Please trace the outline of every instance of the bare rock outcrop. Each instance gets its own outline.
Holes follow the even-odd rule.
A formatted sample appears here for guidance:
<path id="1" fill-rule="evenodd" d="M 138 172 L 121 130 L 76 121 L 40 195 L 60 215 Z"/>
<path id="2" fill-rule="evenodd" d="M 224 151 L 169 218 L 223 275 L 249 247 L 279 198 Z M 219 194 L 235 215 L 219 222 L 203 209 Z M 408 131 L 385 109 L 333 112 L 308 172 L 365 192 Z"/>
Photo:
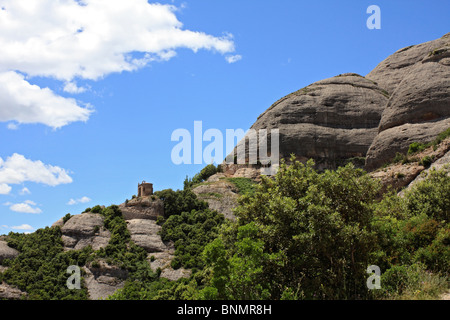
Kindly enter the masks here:
<path id="1" fill-rule="evenodd" d="M 84 277 L 85 284 L 88 290 L 89 298 L 93 300 L 105 299 L 109 296 L 115 293 L 115 291 L 124 287 L 128 275 L 127 271 L 114 265 L 110 265 L 106 261 L 101 260 L 96 263 L 91 263 L 83 268 L 86 273 Z"/>
<path id="2" fill-rule="evenodd" d="M 8 246 L 7 242 L 3 240 L 0 240 L 0 264 L 6 259 L 13 259 L 19 255 L 19 251 Z"/>
<path id="3" fill-rule="evenodd" d="M 5 283 L 0 283 L 0 299 L 13 300 L 18 300 L 27 295 L 26 293 L 20 290 Z"/>
<path id="4" fill-rule="evenodd" d="M 74 249 L 79 250 L 89 245 L 95 250 L 106 247 L 109 241 L 111 235 L 109 231 L 103 226 L 104 222 L 104 218 L 101 214 L 86 213 L 73 216 L 61 227 L 63 244 L 66 250 Z"/>
<path id="5" fill-rule="evenodd" d="M 217 174 L 210 177 L 205 184 L 202 184 L 192 189 L 192 191 L 196 194 L 198 198 L 207 202 L 211 210 L 215 210 L 224 215 L 228 219 L 234 219 L 233 209 L 238 205 L 237 200 L 239 196 L 238 191 L 234 184 L 224 179 L 225 175 L 221 174 Z"/>
<path id="6" fill-rule="evenodd" d="M 295 154 L 299 160 L 315 159 L 319 168 L 335 168 L 339 162 L 345 159 L 356 157 L 364 157 L 378 131 L 378 127 L 381 115 L 389 97 L 388 92 L 378 86 L 374 82 L 356 74 L 349 73 L 316 82 L 279 100 L 260 116 L 251 129 L 279 129 L 280 139 L 280 158 L 289 158 L 291 154 Z"/>
<path id="7" fill-rule="evenodd" d="M 374 69 L 370 73 L 366 75 L 366 78 L 374 81 L 382 88 L 391 93 L 395 91 L 404 78 L 409 74 L 416 64 L 420 63 L 427 56 L 435 50 L 446 46 L 450 38 L 450 33 L 448 33 L 442 37 L 442 38 L 416 45 L 412 45 L 401 49 L 391 55 L 383 61 Z"/>
<path id="8" fill-rule="evenodd" d="M 122 212 L 123 218 L 127 220 L 138 219 L 149 219 L 156 220 L 160 216 L 164 216 L 164 204 L 162 200 L 150 197 L 137 197 L 124 203 L 118 206 Z"/>
<path id="9" fill-rule="evenodd" d="M 448 175 L 450 175 L 450 151 L 448 151 L 444 156 L 433 163 L 429 168 L 424 170 L 412 181 L 409 184 L 405 189 L 398 193 L 402 197 L 405 193 L 405 191 L 410 189 L 416 184 L 419 182 L 424 180 L 431 170 L 446 170 Z"/>
<path id="10" fill-rule="evenodd" d="M 159 252 L 148 254 L 148 261 L 152 270 L 156 272 L 159 268 L 161 271 L 160 277 L 162 277 L 172 281 L 176 281 L 181 278 L 189 278 L 191 274 L 191 270 L 186 269 L 182 268 L 176 269 L 176 270 L 171 267 L 171 262 L 174 257 L 174 251 L 175 250 L 171 249 L 163 252 Z"/>
<path id="11" fill-rule="evenodd" d="M 382 192 L 391 187 L 395 190 L 400 191 L 399 194 L 403 196 L 404 190 L 409 188 L 417 182 L 423 179 L 425 173 L 434 168 L 438 170 L 450 163 L 450 138 L 448 138 L 443 141 L 435 148 L 433 146 L 429 147 L 422 151 L 408 156 L 408 163 L 394 163 L 382 168 L 370 172 L 370 175 L 380 181 L 383 187 Z M 433 162 L 429 168 L 425 168 L 421 160 L 427 158 Z"/>
<path id="12" fill-rule="evenodd" d="M 381 118 L 377 137 L 374 140 L 367 154 L 366 169 L 371 170 L 381 166 L 395 156 L 396 152 L 405 152 L 411 142 L 419 142 L 423 143 L 431 141 L 440 133 L 450 127 L 450 33 L 439 39 L 403 49 L 395 53 L 377 66 L 367 77 L 377 82 L 381 86 L 392 93 Z"/>
<path id="13" fill-rule="evenodd" d="M 148 252 L 162 252 L 168 250 L 168 246 L 162 240 L 159 234 L 158 234 L 161 229 L 161 226 L 157 225 L 155 221 L 146 219 L 133 219 L 127 221 L 127 227 L 131 235 L 131 240 L 137 245 L 143 248 Z"/>
<path id="14" fill-rule="evenodd" d="M 379 133 L 374 140 L 368 152 L 366 160 L 366 169 L 372 170 L 382 166 L 392 160 L 398 152 L 403 154 L 407 152 L 410 144 L 414 142 L 427 143 L 431 141 L 442 132 L 450 127 L 450 118 L 438 121 L 410 124 L 408 123 L 385 130 Z"/>

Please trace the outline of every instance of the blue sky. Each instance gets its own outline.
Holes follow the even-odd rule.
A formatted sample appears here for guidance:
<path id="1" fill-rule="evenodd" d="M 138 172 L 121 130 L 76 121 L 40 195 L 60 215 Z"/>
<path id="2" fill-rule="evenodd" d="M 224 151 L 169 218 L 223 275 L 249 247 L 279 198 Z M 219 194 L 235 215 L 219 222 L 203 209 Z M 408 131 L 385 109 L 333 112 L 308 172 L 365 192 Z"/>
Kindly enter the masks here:
<path id="1" fill-rule="evenodd" d="M 11 231 L 28 232 L 50 225 L 67 213 L 77 214 L 94 205 L 119 204 L 137 192 L 137 183 L 143 180 L 154 183 L 154 190 L 181 188 L 185 175 L 192 176 L 206 165 L 175 165 L 171 159 L 171 150 L 177 143 L 170 140 L 172 132 L 181 127 L 193 132 L 194 121 L 202 121 L 203 129 L 248 129 L 271 104 L 280 98 L 313 82 L 347 72 L 353 72 L 365 75 L 386 57 L 401 48 L 438 38 L 450 31 L 450 1 L 298 1 L 210 0 L 160 1 L 160 6 L 152 6 L 144 0 L 120 0 L 50 1 L 0 0 L 0 235 Z M 370 30 L 366 27 L 367 7 L 374 4 L 381 8 L 381 30 Z"/>

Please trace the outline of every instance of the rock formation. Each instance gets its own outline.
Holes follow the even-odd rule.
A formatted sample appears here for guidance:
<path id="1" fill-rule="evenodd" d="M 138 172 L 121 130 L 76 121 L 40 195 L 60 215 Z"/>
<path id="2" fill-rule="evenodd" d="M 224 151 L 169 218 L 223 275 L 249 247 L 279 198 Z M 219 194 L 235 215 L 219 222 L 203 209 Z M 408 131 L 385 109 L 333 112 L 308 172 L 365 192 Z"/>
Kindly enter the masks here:
<path id="1" fill-rule="evenodd" d="M 305 161 L 311 158 L 315 160 L 318 169 L 333 168 L 346 163 L 350 159 L 366 159 L 365 168 L 373 171 L 393 158 L 397 152 L 405 152 L 411 142 L 428 142 L 450 127 L 450 33 L 439 39 L 401 49 L 387 58 L 365 77 L 352 73 L 342 74 L 332 78 L 319 81 L 286 96 L 276 102 L 259 117 L 250 129 L 279 129 L 280 137 L 280 158 L 288 159 L 294 153 L 300 161 Z"/>
<path id="2" fill-rule="evenodd" d="M 95 250 L 106 247 L 109 241 L 111 234 L 103 225 L 105 219 L 100 214 L 86 213 L 72 216 L 61 228 L 62 234 L 63 234 L 62 239 L 66 250 L 74 249 L 77 250 L 83 249 L 89 245 Z"/>
<path id="3" fill-rule="evenodd" d="M 0 283 L 0 300 L 4 299 L 9 300 L 17 300 L 21 299 L 24 296 L 26 296 L 26 293 L 16 288 L 5 283 Z"/>
<path id="4" fill-rule="evenodd" d="M 83 268 L 86 273 L 84 277 L 84 282 L 87 288 L 90 299 L 94 300 L 105 299 L 119 289 L 122 289 L 128 276 L 128 271 L 109 264 L 101 259 L 94 265 L 92 262 Z"/>
<path id="5" fill-rule="evenodd" d="M 8 245 L 6 241 L 0 239 L 0 264 L 6 259 L 13 259 L 19 255 L 19 252 L 16 250 L 8 246 Z"/>
<path id="6" fill-rule="evenodd" d="M 145 249 L 148 253 L 161 252 L 166 251 L 170 249 L 169 246 L 163 243 L 159 234 L 160 229 L 161 231 L 161 226 L 157 225 L 155 221 L 151 220 L 141 219 L 133 219 L 127 221 L 127 227 L 131 235 L 131 240 L 137 245 Z"/>
<path id="7" fill-rule="evenodd" d="M 373 80 L 380 86 L 391 93 L 390 98 L 384 109 L 379 125 L 378 134 L 374 140 L 367 154 L 366 168 L 370 170 L 377 168 L 392 159 L 397 152 L 404 153 L 411 142 L 429 142 L 440 133 L 450 127 L 450 33 L 436 40 L 405 48 L 398 51 L 379 64 L 366 78 Z"/>
<path id="8" fill-rule="evenodd" d="M 160 216 L 164 216 L 164 206 L 163 201 L 154 197 L 137 197 L 124 203 L 119 206 L 125 219 L 127 220 L 138 219 L 147 219 L 156 220 Z"/>
<path id="9" fill-rule="evenodd" d="M 230 182 L 222 178 L 226 177 L 225 174 L 218 173 L 212 176 L 208 179 L 206 184 L 201 184 L 193 189 L 193 191 L 198 197 L 198 198 L 207 202 L 211 210 L 215 210 L 221 213 L 228 219 L 235 219 L 234 215 L 232 211 L 237 205 L 237 200 L 239 196 L 237 188 Z"/>
<path id="10" fill-rule="evenodd" d="M 251 128 L 255 130 L 266 129 L 279 129 L 280 139 L 280 158 L 289 158 L 291 154 L 295 154 L 299 160 L 315 159 L 318 168 L 334 168 L 346 159 L 357 157 L 364 157 L 370 145 L 377 134 L 381 115 L 389 97 L 388 92 L 378 86 L 374 82 L 356 74 L 348 73 L 314 83 L 281 99 L 275 103 L 258 118 Z"/>

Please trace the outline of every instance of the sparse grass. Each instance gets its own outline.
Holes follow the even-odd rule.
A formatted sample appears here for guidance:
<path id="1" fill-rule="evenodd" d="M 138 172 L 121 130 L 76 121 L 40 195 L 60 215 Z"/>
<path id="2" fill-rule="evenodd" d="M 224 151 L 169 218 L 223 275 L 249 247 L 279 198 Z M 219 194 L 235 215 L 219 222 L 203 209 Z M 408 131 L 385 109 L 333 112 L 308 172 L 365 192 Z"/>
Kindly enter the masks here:
<path id="1" fill-rule="evenodd" d="M 413 154 L 424 151 L 425 150 L 427 146 L 425 144 L 416 142 L 414 142 L 409 145 L 408 154 Z"/>
<path id="2" fill-rule="evenodd" d="M 382 166 L 385 168 L 392 164 L 396 164 L 398 163 L 405 164 L 413 162 L 418 162 L 425 167 L 429 167 L 434 160 L 434 159 L 429 156 L 425 156 L 424 158 L 420 159 L 416 157 L 409 157 L 418 153 L 419 153 L 432 146 L 434 151 L 436 151 L 441 142 L 445 140 L 446 138 L 450 137 L 450 128 L 449 128 L 439 134 L 435 139 L 428 143 L 424 143 L 414 142 L 410 144 L 408 150 L 407 154 L 404 154 L 397 152 L 395 156 L 392 161 L 387 163 Z"/>
<path id="3" fill-rule="evenodd" d="M 421 159 L 419 164 L 425 167 L 426 168 L 430 167 L 433 162 L 433 158 L 429 156 L 425 156 L 425 157 Z"/>
<path id="4" fill-rule="evenodd" d="M 398 266 L 389 270 L 382 275 L 381 282 L 382 291 L 375 294 L 381 299 L 398 300 L 436 300 L 444 293 L 448 291 L 449 285 L 449 281 L 448 277 L 426 271 L 422 265 L 418 264 L 414 264 L 410 266 Z"/>
<path id="5" fill-rule="evenodd" d="M 239 194 L 245 194 L 249 193 L 252 194 L 255 190 L 256 186 L 256 182 L 249 178 L 238 177 L 240 178 L 227 178 L 227 180 L 233 183 L 238 189 Z"/>
<path id="6" fill-rule="evenodd" d="M 413 154 L 424 151 L 426 149 L 432 146 L 433 146 L 433 150 L 435 151 L 440 143 L 447 138 L 450 137 L 450 128 L 449 128 L 439 134 L 435 139 L 428 143 L 421 143 L 415 142 L 411 143 L 408 150 L 408 154 Z"/>

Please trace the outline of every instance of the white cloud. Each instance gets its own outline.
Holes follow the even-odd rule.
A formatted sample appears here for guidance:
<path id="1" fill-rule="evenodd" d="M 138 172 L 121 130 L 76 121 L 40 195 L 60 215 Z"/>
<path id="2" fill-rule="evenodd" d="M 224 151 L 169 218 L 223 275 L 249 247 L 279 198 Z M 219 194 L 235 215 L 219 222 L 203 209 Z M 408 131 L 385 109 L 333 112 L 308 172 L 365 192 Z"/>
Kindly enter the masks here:
<path id="1" fill-rule="evenodd" d="M 27 224 L 23 224 L 19 226 L 11 226 L 10 228 L 14 230 L 33 230 L 35 229 L 31 226 Z"/>
<path id="2" fill-rule="evenodd" d="M 72 182 L 72 178 L 68 174 L 66 170 L 59 167 L 46 164 L 38 160 L 34 161 L 27 159 L 22 155 L 15 153 L 4 161 L 0 156 L 0 193 L 7 194 L 11 190 L 9 184 L 20 184 L 24 182 L 31 182 L 40 183 L 51 186 L 56 186 L 62 184 L 67 184 Z"/>
<path id="3" fill-rule="evenodd" d="M 15 123 L 8 123 L 7 128 L 10 130 L 16 130 L 20 127 Z"/>
<path id="4" fill-rule="evenodd" d="M 28 188 L 24 187 L 20 192 L 20 196 L 21 195 L 31 194 L 30 190 Z"/>
<path id="5" fill-rule="evenodd" d="M 8 185 L 4 183 L 0 183 L 0 194 L 4 195 L 9 194 L 12 188 Z"/>
<path id="6" fill-rule="evenodd" d="M 73 94 L 77 94 L 85 92 L 87 89 L 84 87 L 79 87 L 76 83 L 72 81 L 73 82 L 67 82 L 64 87 L 63 90 L 66 92 Z"/>
<path id="7" fill-rule="evenodd" d="M 226 58 L 225 58 L 227 62 L 231 64 L 241 60 L 242 58 L 242 56 L 240 55 L 228 55 L 230 56 L 226 56 Z"/>
<path id="8" fill-rule="evenodd" d="M 66 98 L 56 95 L 53 91 L 48 88 L 41 88 L 36 85 L 32 85 L 25 80 L 24 76 L 12 71 L 0 73 L 0 110 L 0 121 L 16 121 L 20 123 L 41 123 L 54 128 L 59 128 L 75 121 L 87 121 L 92 111 L 90 108 L 81 107 L 76 100 L 70 98 Z"/>
<path id="9" fill-rule="evenodd" d="M 9 207 L 12 211 L 21 213 L 25 213 L 38 214 L 42 213 L 42 210 L 39 208 L 35 206 L 37 205 L 33 202 L 31 201 L 27 201 L 22 203 L 13 204 Z"/>
<path id="10" fill-rule="evenodd" d="M 31 226 L 27 224 L 21 224 L 23 225 L 15 226 L 2 225 L 1 224 L 0 229 L 7 229 L 16 230 L 29 231 L 24 233 L 30 233 L 30 231 L 36 229 Z"/>
<path id="11" fill-rule="evenodd" d="M 228 54 L 235 50 L 231 35 L 227 34 L 217 37 L 201 32 L 183 29 L 183 24 L 176 18 L 176 6 L 156 3 L 149 3 L 145 0 L 31 0 L 27 1 L 7 0 L 0 0 L 0 86 L 1 90 L 0 95 L 0 121 L 16 121 L 20 123 L 42 123 L 56 129 L 76 121 L 86 121 L 91 113 L 91 109 L 82 107 L 74 100 L 58 96 L 48 88 L 40 88 L 29 83 L 28 79 L 35 76 L 48 77 L 64 81 L 65 85 L 64 90 L 70 93 L 79 93 L 86 88 L 78 87 L 74 81 L 75 78 L 97 80 L 109 74 L 136 70 L 146 66 L 153 61 L 166 61 L 175 56 L 178 48 L 186 48 L 196 52 L 202 49 Z M 235 60 L 237 56 L 226 60 Z"/>
<path id="12" fill-rule="evenodd" d="M 68 203 L 66 204 L 70 205 L 73 205 L 81 203 L 86 203 L 91 201 L 91 199 L 85 196 L 79 199 L 70 199 Z"/>

